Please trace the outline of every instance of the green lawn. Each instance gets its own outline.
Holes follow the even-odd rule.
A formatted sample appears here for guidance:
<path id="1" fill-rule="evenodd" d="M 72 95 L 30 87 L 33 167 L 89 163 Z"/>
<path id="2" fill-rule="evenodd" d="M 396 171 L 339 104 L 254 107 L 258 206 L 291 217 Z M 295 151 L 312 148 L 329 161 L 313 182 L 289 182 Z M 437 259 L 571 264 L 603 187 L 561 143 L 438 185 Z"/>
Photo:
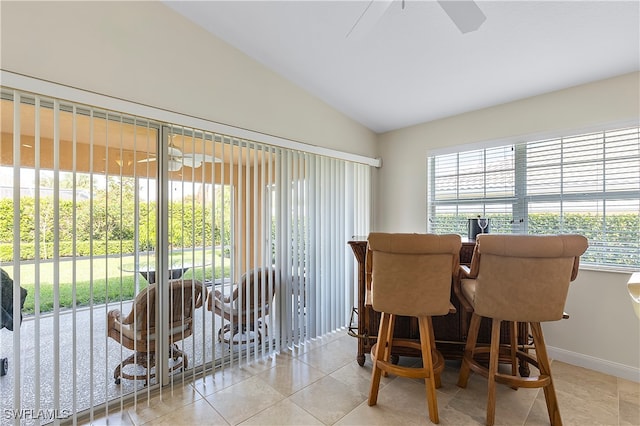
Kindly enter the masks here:
<path id="1" fill-rule="evenodd" d="M 96 257 L 92 259 L 84 258 L 75 261 L 65 259 L 58 262 L 59 287 L 57 304 L 62 308 L 78 307 L 132 299 L 136 293 L 135 280 L 138 279 L 138 291 L 148 285 L 145 280 L 134 272 L 134 255 L 125 255 L 120 257 Z M 29 291 L 24 306 L 23 313 L 27 315 L 35 312 L 36 301 L 35 297 L 37 293 L 40 313 L 54 310 L 54 262 L 39 263 L 39 291 L 36 292 L 36 268 L 34 264 L 24 262 L 20 268 L 20 285 Z M 229 274 L 229 259 L 223 257 L 216 251 L 214 275 L 212 265 L 191 269 L 184 274 L 185 279 L 195 278 L 200 280 L 224 277 L 221 269 L 225 268 L 225 277 Z M 171 265 L 194 264 L 202 264 L 202 251 L 197 251 L 193 260 L 194 252 L 181 252 L 172 254 Z M 153 264 L 153 260 L 141 257 L 138 262 L 142 265 Z M 6 265 L 2 267 L 11 277 L 14 277 L 12 265 Z M 206 250 L 205 265 L 210 262 L 212 250 Z"/>

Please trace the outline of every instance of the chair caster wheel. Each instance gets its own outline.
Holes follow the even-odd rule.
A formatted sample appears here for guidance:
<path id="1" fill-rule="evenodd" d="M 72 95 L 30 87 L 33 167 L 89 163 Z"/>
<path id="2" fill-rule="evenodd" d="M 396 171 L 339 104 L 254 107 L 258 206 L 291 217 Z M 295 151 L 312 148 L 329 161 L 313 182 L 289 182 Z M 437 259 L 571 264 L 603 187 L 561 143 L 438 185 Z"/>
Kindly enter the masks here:
<path id="1" fill-rule="evenodd" d="M 8 368 L 8 358 L 1 358 L 0 361 L 0 376 L 3 376 L 7 374 Z"/>

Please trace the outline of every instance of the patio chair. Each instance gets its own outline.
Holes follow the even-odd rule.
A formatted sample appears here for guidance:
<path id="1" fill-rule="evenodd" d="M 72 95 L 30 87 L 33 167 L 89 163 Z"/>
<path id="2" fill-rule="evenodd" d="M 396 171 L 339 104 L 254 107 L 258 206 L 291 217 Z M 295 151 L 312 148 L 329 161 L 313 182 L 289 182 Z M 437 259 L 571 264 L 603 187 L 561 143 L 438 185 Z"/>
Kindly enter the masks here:
<path id="1" fill-rule="evenodd" d="M 0 329 L 5 328 L 10 331 L 13 331 L 16 323 L 14 314 L 13 295 L 13 290 L 14 282 L 9 276 L 7 272 L 0 268 Z M 22 310 L 28 291 L 20 286 L 20 310 L 17 324 L 20 325 L 22 321 Z M 0 358 L 0 377 L 6 375 L 8 370 L 8 358 Z"/>
<path id="2" fill-rule="evenodd" d="M 9 276 L 7 272 L 0 268 L 0 329 L 5 328 L 11 331 L 14 329 L 15 319 L 14 321 L 15 316 L 13 310 L 13 290 L 14 282 Z M 20 288 L 20 309 L 22 309 L 27 295 L 27 290 L 21 287 Z M 19 315 L 18 327 L 22 321 L 22 313 L 20 310 Z"/>
<path id="3" fill-rule="evenodd" d="M 244 344 L 253 343 L 257 334 L 258 344 L 262 342 L 262 331 L 267 334 L 267 325 L 264 318 L 269 312 L 275 294 L 277 274 L 275 270 L 258 268 L 250 271 L 242 275 L 240 282 L 229 296 L 223 297 L 222 293 L 218 290 L 208 296 L 208 310 L 212 311 L 228 322 L 221 327 L 218 332 L 218 341 L 233 344 Z"/>
<path id="4" fill-rule="evenodd" d="M 108 312 L 108 336 L 134 352 L 117 366 L 114 371 L 115 384 L 120 384 L 122 378 L 133 380 L 145 380 L 145 386 L 155 376 L 156 352 L 156 284 L 150 284 L 137 295 L 130 313 L 123 319 L 120 311 L 115 309 Z M 171 361 L 169 368 L 169 372 L 188 367 L 188 358 L 186 353 L 179 349 L 176 343 L 192 335 L 193 331 L 193 318 L 194 310 L 202 306 L 204 297 L 204 287 L 202 283 L 196 280 L 177 280 L 169 282 L 169 302 L 170 306 L 169 331 L 169 354 Z M 144 373 L 129 373 L 123 370 L 126 366 L 132 364 L 143 367 Z"/>

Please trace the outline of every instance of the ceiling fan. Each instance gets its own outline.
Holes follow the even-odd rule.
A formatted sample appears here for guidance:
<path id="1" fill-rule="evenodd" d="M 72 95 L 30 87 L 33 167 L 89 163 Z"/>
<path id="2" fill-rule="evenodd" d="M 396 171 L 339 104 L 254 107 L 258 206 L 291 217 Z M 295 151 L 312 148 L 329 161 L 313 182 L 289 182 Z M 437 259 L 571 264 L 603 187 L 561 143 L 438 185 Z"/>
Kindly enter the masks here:
<path id="1" fill-rule="evenodd" d="M 474 0 L 438 0 L 437 2 L 444 11 L 463 34 L 478 30 L 482 24 L 487 18 Z M 361 36 L 370 31 L 388 10 L 394 0 L 371 0 L 363 12 L 354 24 L 348 33 L 347 38 Z M 402 0 L 402 7 L 404 10 L 405 0 Z"/>
<path id="2" fill-rule="evenodd" d="M 172 172 L 179 171 L 184 166 L 190 167 L 194 169 L 200 167 L 203 163 L 207 163 L 221 162 L 221 160 L 211 155 L 195 153 L 185 153 L 171 144 L 167 147 L 168 159 L 168 171 Z M 156 161 L 156 157 L 150 157 L 138 161 L 139 163 L 146 162 Z"/>

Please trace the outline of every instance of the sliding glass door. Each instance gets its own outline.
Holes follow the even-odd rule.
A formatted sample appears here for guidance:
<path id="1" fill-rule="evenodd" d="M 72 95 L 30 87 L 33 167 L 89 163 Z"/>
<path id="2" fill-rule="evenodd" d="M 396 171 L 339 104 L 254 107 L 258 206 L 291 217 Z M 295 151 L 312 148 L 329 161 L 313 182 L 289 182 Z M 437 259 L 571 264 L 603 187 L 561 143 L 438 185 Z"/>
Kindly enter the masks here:
<path id="1" fill-rule="evenodd" d="M 346 327 L 355 295 L 356 269 L 346 242 L 354 236 L 368 234 L 371 199 L 370 166 L 200 129 L 3 88 L 1 104 L 0 183 L 0 266 L 12 280 L 0 303 L 14 310 L 15 330 L 0 329 L 0 357 L 7 360 L 9 369 L 0 379 L 0 424 L 22 423 L 37 424 L 74 416 L 92 416 L 97 409 L 109 411 L 146 396 L 157 386 L 163 391 L 203 374 L 285 351 Z M 28 291 L 22 309 L 19 288 Z M 151 366 L 149 375 L 137 364 Z M 20 309 L 23 314 L 22 325 L 17 326 Z"/>

